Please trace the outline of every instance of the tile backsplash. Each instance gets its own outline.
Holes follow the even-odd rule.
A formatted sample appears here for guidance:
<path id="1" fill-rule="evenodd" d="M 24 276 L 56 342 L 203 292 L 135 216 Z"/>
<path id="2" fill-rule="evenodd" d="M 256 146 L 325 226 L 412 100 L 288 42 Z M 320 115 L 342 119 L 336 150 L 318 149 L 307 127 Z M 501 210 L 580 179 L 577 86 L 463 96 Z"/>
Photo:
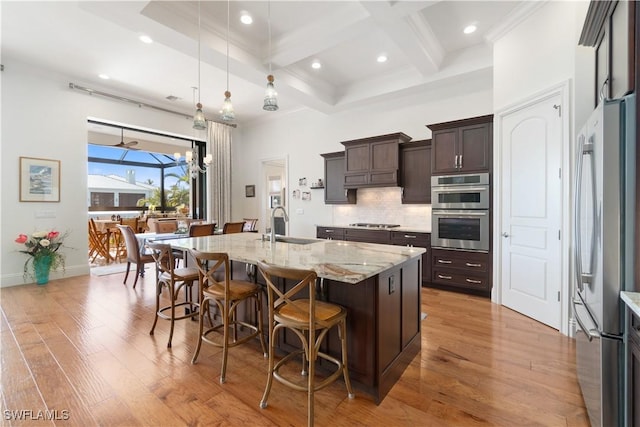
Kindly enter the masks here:
<path id="1" fill-rule="evenodd" d="M 357 205 L 337 205 L 333 207 L 333 224 L 342 225 L 359 222 L 366 223 L 375 223 L 398 224 L 405 227 L 430 228 L 431 218 L 431 205 L 425 204 L 401 204 L 401 187 L 386 187 L 382 188 L 363 188 L 357 190 Z"/>

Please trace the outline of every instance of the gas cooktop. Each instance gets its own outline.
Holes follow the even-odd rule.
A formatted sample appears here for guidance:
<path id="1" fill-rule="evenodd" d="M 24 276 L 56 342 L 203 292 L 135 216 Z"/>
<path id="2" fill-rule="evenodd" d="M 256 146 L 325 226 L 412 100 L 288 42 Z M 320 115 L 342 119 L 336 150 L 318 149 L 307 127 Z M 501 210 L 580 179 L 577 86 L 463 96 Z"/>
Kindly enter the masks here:
<path id="1" fill-rule="evenodd" d="M 390 224 L 370 223 L 351 223 L 353 224 L 349 224 L 349 226 L 359 227 L 374 228 L 393 228 L 400 227 L 400 225 L 398 224 Z"/>

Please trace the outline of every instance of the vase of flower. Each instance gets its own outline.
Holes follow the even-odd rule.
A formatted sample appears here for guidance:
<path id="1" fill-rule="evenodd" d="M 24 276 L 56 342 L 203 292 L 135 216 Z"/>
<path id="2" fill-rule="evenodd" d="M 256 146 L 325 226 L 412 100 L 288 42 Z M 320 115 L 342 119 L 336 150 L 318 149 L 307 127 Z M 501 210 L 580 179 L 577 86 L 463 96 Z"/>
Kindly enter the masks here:
<path id="1" fill-rule="evenodd" d="M 49 275 L 51 267 L 52 261 L 52 255 L 45 255 L 34 258 L 33 263 L 36 280 L 37 285 L 43 285 L 48 283 L 49 279 Z"/>
<path id="2" fill-rule="evenodd" d="M 25 280 L 29 277 L 35 278 L 38 285 L 43 285 L 49 282 L 49 273 L 53 270 L 62 269 L 64 274 L 65 262 L 65 257 L 63 253 L 59 251 L 63 244 L 64 239 L 68 233 L 61 234 L 57 231 L 53 230 L 51 231 L 40 231 L 32 233 L 31 235 L 21 234 L 15 240 L 16 243 L 23 245 L 23 249 L 19 251 L 30 256 L 25 262 L 24 267 L 24 276 Z"/>

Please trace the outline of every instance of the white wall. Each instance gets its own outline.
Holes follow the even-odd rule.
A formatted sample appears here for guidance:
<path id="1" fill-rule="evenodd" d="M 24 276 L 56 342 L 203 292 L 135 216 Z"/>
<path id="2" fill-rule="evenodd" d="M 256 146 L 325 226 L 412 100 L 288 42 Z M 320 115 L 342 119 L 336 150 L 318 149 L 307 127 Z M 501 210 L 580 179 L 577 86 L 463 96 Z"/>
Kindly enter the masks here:
<path id="1" fill-rule="evenodd" d="M 358 206 L 347 208 L 338 206 L 324 205 L 324 190 L 314 190 L 308 188 L 310 183 L 324 177 L 324 163 L 320 153 L 344 151 L 343 141 L 397 132 L 404 132 L 415 140 L 430 138 L 430 131 L 425 125 L 487 114 L 492 112 L 492 95 L 490 90 L 478 90 L 479 82 L 489 87 L 491 76 L 488 72 L 480 82 L 475 81 L 440 88 L 436 91 L 409 95 L 401 101 L 383 102 L 356 110 L 328 115 L 306 110 L 287 115 L 274 114 L 262 122 L 240 127 L 234 135 L 233 154 L 233 190 L 232 217 L 237 218 L 259 215 L 258 200 L 244 198 L 244 185 L 259 183 L 259 166 L 262 160 L 267 158 L 288 157 L 288 210 L 290 215 L 289 234 L 303 237 L 315 237 L 315 225 L 342 223 L 356 216 L 365 222 L 371 213 L 365 206 L 360 213 Z M 393 213 L 401 213 L 404 220 L 422 217 L 425 222 L 429 221 L 426 211 L 430 213 L 429 205 L 421 205 L 422 209 L 409 205 L 401 205 L 399 197 L 393 197 L 393 189 L 389 189 L 390 195 L 383 196 L 384 202 L 377 207 L 381 210 L 380 218 L 394 217 Z M 306 176 L 308 185 L 305 190 L 311 192 L 311 201 L 291 198 L 291 191 L 299 188 L 298 179 Z M 282 104 L 287 99 L 279 99 Z M 302 214 L 297 213 L 299 209 L 303 210 Z"/>
<path id="2" fill-rule="evenodd" d="M 563 105 L 563 114 L 568 114 L 570 126 L 566 150 L 562 161 L 563 169 L 570 171 L 563 176 L 573 177 L 573 142 L 576 128 L 584 121 L 593 107 L 593 48 L 578 47 L 578 42 L 588 6 L 588 1 L 549 1 L 523 22 L 494 43 L 494 111 L 498 112 L 566 82 L 570 82 L 571 97 L 568 105 Z M 568 299 L 571 280 L 569 263 L 570 239 L 570 183 L 568 178 L 563 184 L 563 205 L 559 207 L 562 211 L 563 236 L 568 236 L 563 242 L 562 267 L 562 289 L 563 299 L 561 332 L 568 334 L 569 306 Z M 494 301 L 500 284 L 500 255 L 497 249 L 494 254 Z M 498 129 L 494 127 L 494 154 L 499 155 L 501 148 L 495 145 L 501 140 Z M 498 187 L 500 183 L 499 169 L 495 181 Z M 495 219 L 499 223 L 499 212 L 495 212 Z"/>
<path id="3" fill-rule="evenodd" d="M 54 75 L 15 61 L 5 54 L 2 59 L 5 67 L 1 74 L 2 82 L 2 119 L 0 159 L 2 182 L 0 217 L 0 286 L 9 286 L 23 283 L 23 266 L 28 256 L 17 251 L 22 248 L 14 242 L 18 234 L 53 228 L 71 233 L 64 243 L 70 248 L 63 249 L 66 256 L 66 277 L 89 273 L 87 254 L 87 125 L 86 121 L 89 116 L 181 134 L 194 136 L 190 121 L 180 117 L 141 108 L 116 101 L 89 95 L 68 88 L 68 82 L 84 83 L 67 76 Z M 18 180 L 18 165 L 20 156 L 61 160 L 61 184 L 60 203 L 33 203 L 19 202 Z M 49 218 L 39 218 L 44 212 Z M 60 276 L 53 273 L 52 279 Z"/>

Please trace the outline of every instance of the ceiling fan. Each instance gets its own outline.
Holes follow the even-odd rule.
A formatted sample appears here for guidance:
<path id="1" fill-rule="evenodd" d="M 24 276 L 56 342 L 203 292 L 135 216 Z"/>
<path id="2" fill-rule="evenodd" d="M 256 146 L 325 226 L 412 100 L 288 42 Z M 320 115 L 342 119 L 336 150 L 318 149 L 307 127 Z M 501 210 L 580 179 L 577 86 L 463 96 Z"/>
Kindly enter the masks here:
<path id="1" fill-rule="evenodd" d="M 139 150 L 138 148 L 134 148 L 134 146 L 138 144 L 138 141 L 136 141 L 124 142 L 123 134 L 123 130 L 121 127 L 121 141 L 117 144 L 111 146 L 127 149 L 134 150 Z"/>

